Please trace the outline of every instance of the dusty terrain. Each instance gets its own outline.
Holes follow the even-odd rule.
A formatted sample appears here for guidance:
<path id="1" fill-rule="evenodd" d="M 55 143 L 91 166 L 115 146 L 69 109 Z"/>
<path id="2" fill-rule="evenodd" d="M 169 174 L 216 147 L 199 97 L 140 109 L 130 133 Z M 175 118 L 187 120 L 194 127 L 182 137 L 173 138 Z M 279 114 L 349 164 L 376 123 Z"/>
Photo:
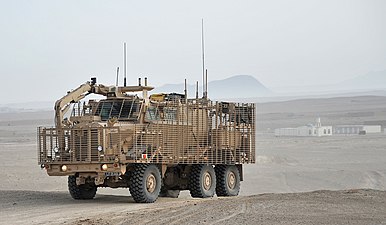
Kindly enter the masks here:
<path id="1" fill-rule="evenodd" d="M 244 196 L 231 198 L 195 199 L 174 199 L 160 198 L 155 204 L 136 204 L 130 197 L 109 195 L 99 195 L 93 200 L 77 201 L 71 200 L 66 192 L 11 191 L 0 191 L 0 198 L 6 202 L 1 204 L 1 223 L 8 224 L 121 224 L 219 224 L 227 225 L 240 224 L 342 224 L 386 224 L 386 192 L 371 190 L 349 190 L 347 191 L 319 191 L 303 193 L 271 194 L 263 194 L 251 196 Z"/>
<path id="2" fill-rule="evenodd" d="M 90 201 L 73 201 L 67 192 L 66 177 L 49 177 L 37 166 L 36 139 L 36 126 L 41 125 L 52 125 L 53 112 L 33 112 L 13 114 L 0 113 L 0 213 L 0 224 L 163 224 L 345 224 L 386 224 L 386 134 L 380 134 L 357 136 L 339 136 L 316 138 L 307 138 L 273 137 L 273 128 L 282 127 L 300 126 L 314 121 L 320 115 L 323 124 L 329 125 L 342 124 L 360 124 L 366 121 L 386 120 L 386 97 L 369 97 L 364 97 L 294 101 L 278 103 L 265 103 L 258 106 L 257 164 L 245 166 L 244 179 L 242 183 L 240 197 L 233 198 L 191 199 L 187 191 L 182 192 L 178 199 L 160 198 L 155 204 L 135 204 L 126 189 L 100 189 L 95 199 Z"/>

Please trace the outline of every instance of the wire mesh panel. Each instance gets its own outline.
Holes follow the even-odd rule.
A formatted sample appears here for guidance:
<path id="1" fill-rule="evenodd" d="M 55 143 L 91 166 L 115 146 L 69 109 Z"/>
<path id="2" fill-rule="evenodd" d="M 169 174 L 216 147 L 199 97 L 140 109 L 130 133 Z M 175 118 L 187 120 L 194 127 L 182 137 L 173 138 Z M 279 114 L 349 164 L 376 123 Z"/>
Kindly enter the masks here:
<path id="1" fill-rule="evenodd" d="M 139 116 L 139 108 L 130 101 L 126 102 L 122 100 L 118 103 L 107 101 L 100 103 L 95 112 L 102 117 L 102 121 L 91 123 L 87 126 L 58 129 L 38 127 L 38 155 L 40 164 L 55 162 L 68 162 L 79 163 L 104 162 L 119 159 L 121 163 L 145 163 L 194 164 L 228 164 L 255 163 L 255 104 L 220 102 L 213 102 L 203 99 L 184 100 L 179 99 L 167 101 L 151 101 L 143 114 L 143 118 L 135 121 L 126 120 L 135 112 Z M 110 118 L 117 118 L 117 122 L 110 124 Z M 124 114 L 125 120 L 118 120 Z"/>
<path id="2" fill-rule="evenodd" d="M 133 149 L 132 154 L 127 157 L 128 160 L 136 160 L 141 161 L 145 159 L 150 162 L 155 163 L 167 163 L 192 164 L 196 163 L 217 164 L 255 163 L 255 104 L 230 103 L 224 102 L 214 102 L 198 100 L 190 100 L 187 102 L 172 101 L 160 102 L 152 102 L 148 108 L 145 121 L 147 125 L 135 126 L 135 136 L 133 140 Z"/>

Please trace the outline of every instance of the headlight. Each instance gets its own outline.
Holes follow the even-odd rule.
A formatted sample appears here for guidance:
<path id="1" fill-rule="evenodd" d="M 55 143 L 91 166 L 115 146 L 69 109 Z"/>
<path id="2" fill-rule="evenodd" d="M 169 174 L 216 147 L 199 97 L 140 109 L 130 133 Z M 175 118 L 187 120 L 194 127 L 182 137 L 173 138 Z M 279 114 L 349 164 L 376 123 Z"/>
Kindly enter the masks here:
<path id="1" fill-rule="evenodd" d="M 103 147 L 99 145 L 97 149 L 99 152 L 103 151 Z"/>
<path id="2" fill-rule="evenodd" d="M 67 170 L 67 166 L 66 165 L 62 165 L 61 167 L 61 171 L 64 172 L 68 171 Z"/>
<path id="3" fill-rule="evenodd" d="M 59 152 L 59 148 L 58 147 L 54 147 L 53 150 L 56 154 L 57 153 Z"/>
<path id="4" fill-rule="evenodd" d="M 103 164 L 101 167 L 102 170 L 105 171 L 108 169 L 108 168 L 107 164 Z"/>

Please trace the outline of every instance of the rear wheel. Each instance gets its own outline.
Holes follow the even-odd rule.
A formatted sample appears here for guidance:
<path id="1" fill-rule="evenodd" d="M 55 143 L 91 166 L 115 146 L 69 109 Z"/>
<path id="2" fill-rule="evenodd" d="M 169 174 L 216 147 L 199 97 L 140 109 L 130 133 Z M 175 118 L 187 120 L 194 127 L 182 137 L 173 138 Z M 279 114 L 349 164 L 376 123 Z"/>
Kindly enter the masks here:
<path id="1" fill-rule="evenodd" d="M 214 193 L 215 193 L 216 181 L 216 175 L 214 170 L 212 166 L 210 165 L 193 165 L 190 174 L 189 187 L 190 193 L 192 197 L 197 197 L 202 198 L 213 197 Z"/>
<path id="2" fill-rule="evenodd" d="M 77 185 L 76 182 L 76 176 L 71 175 L 71 176 L 68 177 L 68 187 L 70 194 L 71 195 L 73 199 L 92 199 L 95 197 L 97 190 L 97 186 L 96 188 L 95 184 L 91 184 L 85 183 L 87 184 Z"/>
<path id="3" fill-rule="evenodd" d="M 136 202 L 141 203 L 151 203 L 155 201 L 158 197 L 160 192 L 161 186 L 161 177 L 160 172 L 157 166 L 149 164 L 137 164 L 134 169 L 129 187 L 131 195 Z"/>
<path id="4" fill-rule="evenodd" d="M 217 180 L 216 191 L 217 196 L 236 196 L 239 194 L 240 186 L 240 175 L 239 171 L 236 166 L 217 165 L 215 168 Z"/>

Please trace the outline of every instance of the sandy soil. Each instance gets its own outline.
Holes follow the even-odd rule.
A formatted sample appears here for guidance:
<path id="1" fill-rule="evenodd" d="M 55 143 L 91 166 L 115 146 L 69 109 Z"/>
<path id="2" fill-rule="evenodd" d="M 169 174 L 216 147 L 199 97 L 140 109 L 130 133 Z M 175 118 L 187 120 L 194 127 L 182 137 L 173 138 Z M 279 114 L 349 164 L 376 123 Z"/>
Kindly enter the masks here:
<path id="1" fill-rule="evenodd" d="M 386 224 L 386 192 L 371 190 L 350 190 L 346 191 L 319 191 L 304 193 L 270 194 L 264 194 L 245 197 L 201 199 L 173 199 L 161 198 L 154 204 L 136 204 L 129 198 L 124 196 L 98 195 L 94 200 L 76 201 L 69 198 L 66 192 L 9 191 L 0 191 L 0 198 L 8 203 L 1 205 L 1 223 L 8 224 L 96 224 L 209 224 L 231 225 L 236 224 L 335 224 Z"/>
<path id="2" fill-rule="evenodd" d="M 386 97 L 357 97 L 348 98 L 293 101 L 289 102 L 260 104 L 258 112 L 257 163 L 245 166 L 244 177 L 241 188 L 241 196 L 236 198 L 192 199 L 185 190 L 178 199 L 160 198 L 155 204 L 135 204 L 126 189 L 99 189 L 95 200 L 87 201 L 73 201 L 67 192 L 66 177 L 49 177 L 37 166 L 36 139 L 36 127 L 40 125 L 47 126 L 52 125 L 53 112 L 45 112 L 10 114 L 0 114 L 0 224 L 142 224 L 197 224 L 254 224 L 258 223 L 271 224 L 386 224 L 386 194 L 386 134 L 356 136 L 338 136 L 318 138 L 305 138 L 273 137 L 272 130 L 277 127 L 300 126 L 314 121 L 315 117 L 322 116 L 322 123 L 329 125 L 351 123 L 359 124 L 365 121 L 386 120 Z"/>

